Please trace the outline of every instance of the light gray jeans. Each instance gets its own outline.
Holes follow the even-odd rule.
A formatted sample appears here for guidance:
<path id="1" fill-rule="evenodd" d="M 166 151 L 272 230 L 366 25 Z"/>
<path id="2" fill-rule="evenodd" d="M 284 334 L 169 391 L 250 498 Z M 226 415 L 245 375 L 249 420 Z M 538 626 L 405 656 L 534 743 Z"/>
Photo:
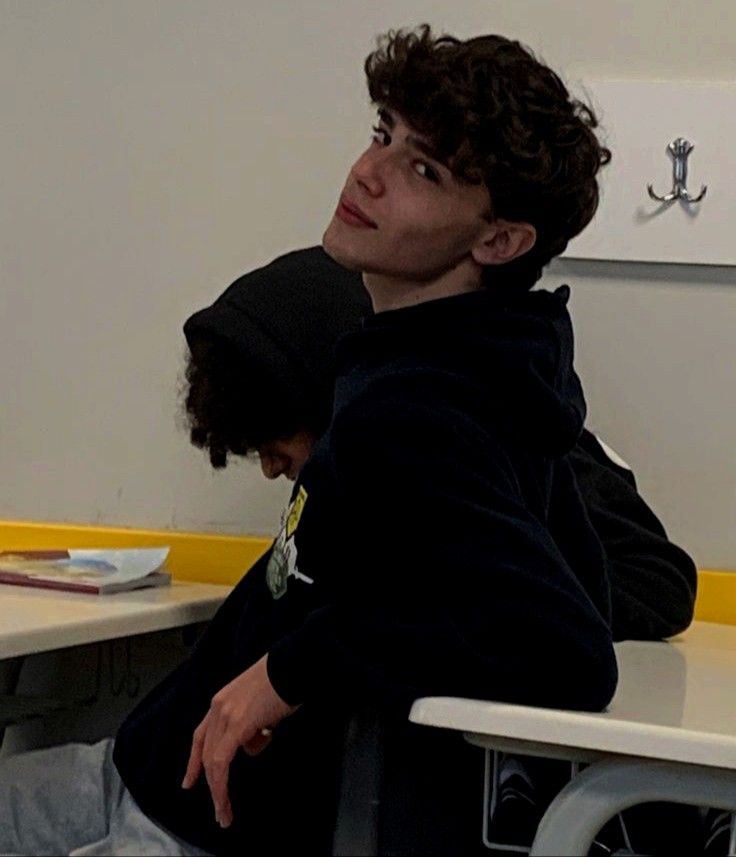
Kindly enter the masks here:
<path id="1" fill-rule="evenodd" d="M 113 740 L 108 739 L 95 744 L 72 744 L 26 752 L 0 759 L 0 855 L 174 855 L 178 857 L 201 857 L 205 852 L 175 837 L 149 819 L 139 808 L 122 782 L 112 760 Z"/>

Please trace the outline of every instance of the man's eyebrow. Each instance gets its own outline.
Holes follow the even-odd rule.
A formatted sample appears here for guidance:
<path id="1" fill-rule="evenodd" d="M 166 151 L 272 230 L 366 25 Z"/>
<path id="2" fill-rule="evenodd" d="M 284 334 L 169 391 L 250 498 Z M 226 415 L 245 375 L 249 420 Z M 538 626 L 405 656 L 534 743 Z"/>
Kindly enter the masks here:
<path id="1" fill-rule="evenodd" d="M 444 166 L 449 168 L 445 159 L 440 156 L 435 148 L 428 142 L 413 135 L 407 135 L 407 142 L 414 148 L 415 148 L 421 152 L 427 157 Z"/>
<path id="2" fill-rule="evenodd" d="M 432 144 L 414 134 L 409 134 L 406 139 L 407 143 L 429 158 L 449 169 L 446 159 L 442 158 Z M 395 118 L 391 112 L 386 108 L 379 108 L 377 112 L 379 120 L 385 124 L 389 130 L 394 130 L 396 122 Z"/>

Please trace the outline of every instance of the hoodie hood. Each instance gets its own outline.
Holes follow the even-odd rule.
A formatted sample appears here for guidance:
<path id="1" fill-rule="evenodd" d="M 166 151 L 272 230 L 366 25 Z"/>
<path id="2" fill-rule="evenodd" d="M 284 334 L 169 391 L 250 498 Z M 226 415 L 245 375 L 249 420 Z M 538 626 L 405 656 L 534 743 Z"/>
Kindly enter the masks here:
<path id="1" fill-rule="evenodd" d="M 341 369 L 337 398 L 346 385 L 353 389 L 358 376 L 381 374 L 382 384 L 390 387 L 392 375 L 414 372 L 416 385 L 427 386 L 428 395 L 442 383 L 460 408 L 473 413 L 480 422 L 501 428 L 533 451 L 554 458 L 572 449 L 582 431 L 586 410 L 581 383 L 573 367 L 573 333 L 567 306 L 570 290 L 565 285 L 552 292 L 537 290 L 514 296 L 494 294 L 491 290 L 478 291 L 377 314 L 364 320 L 362 331 L 344 339 L 339 351 Z"/>
<path id="2" fill-rule="evenodd" d="M 320 246 L 291 252 L 238 278 L 212 305 L 193 314 L 184 324 L 184 333 L 190 348 L 198 337 L 222 340 L 234 348 L 244 362 L 265 377 L 277 377 L 293 398 L 316 397 L 331 401 L 334 383 L 336 342 L 348 331 L 358 329 L 363 316 L 370 312 L 370 302 L 360 275 L 346 270 L 331 259 Z"/>

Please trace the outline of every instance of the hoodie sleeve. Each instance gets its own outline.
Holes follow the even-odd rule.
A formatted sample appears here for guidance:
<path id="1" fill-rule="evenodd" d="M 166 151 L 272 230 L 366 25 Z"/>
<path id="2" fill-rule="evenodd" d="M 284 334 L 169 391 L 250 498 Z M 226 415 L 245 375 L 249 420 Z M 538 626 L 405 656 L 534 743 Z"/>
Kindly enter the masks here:
<path id="1" fill-rule="evenodd" d="M 501 446 L 492 443 L 474 427 L 417 406 L 379 407 L 343 413 L 333 426 L 333 460 L 342 506 L 351 525 L 339 536 L 345 561 L 343 583 L 335 602 L 309 615 L 303 624 L 270 648 L 268 672 L 276 691 L 291 704 L 329 695 L 394 699 L 406 705 L 421 695 L 458 695 L 540 705 L 598 710 L 608 703 L 616 684 L 616 668 L 609 628 L 545 529 L 524 503 L 516 474 Z"/>
<path id="2" fill-rule="evenodd" d="M 602 543 L 608 558 L 612 605 L 612 627 L 615 640 L 633 639 L 654 640 L 671 636 L 685 629 L 693 619 L 697 579 L 695 564 L 686 552 L 668 540 L 664 527 L 637 491 L 633 473 L 607 453 L 604 447 L 592 433 L 584 431 L 579 443 L 569 457 L 592 523 Z"/>

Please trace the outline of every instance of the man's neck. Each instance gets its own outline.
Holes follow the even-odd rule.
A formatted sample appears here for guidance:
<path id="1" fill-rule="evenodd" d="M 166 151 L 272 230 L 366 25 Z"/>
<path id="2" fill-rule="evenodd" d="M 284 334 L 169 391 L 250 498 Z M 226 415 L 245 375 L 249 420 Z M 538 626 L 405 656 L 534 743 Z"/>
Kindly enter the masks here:
<path id="1" fill-rule="evenodd" d="M 364 273 L 363 278 L 366 289 L 370 296 L 375 313 L 403 308 L 430 301 L 480 290 L 483 286 L 477 272 L 462 272 L 458 269 L 454 269 L 433 280 L 425 281 L 404 280 L 399 278 L 373 273 Z"/>

